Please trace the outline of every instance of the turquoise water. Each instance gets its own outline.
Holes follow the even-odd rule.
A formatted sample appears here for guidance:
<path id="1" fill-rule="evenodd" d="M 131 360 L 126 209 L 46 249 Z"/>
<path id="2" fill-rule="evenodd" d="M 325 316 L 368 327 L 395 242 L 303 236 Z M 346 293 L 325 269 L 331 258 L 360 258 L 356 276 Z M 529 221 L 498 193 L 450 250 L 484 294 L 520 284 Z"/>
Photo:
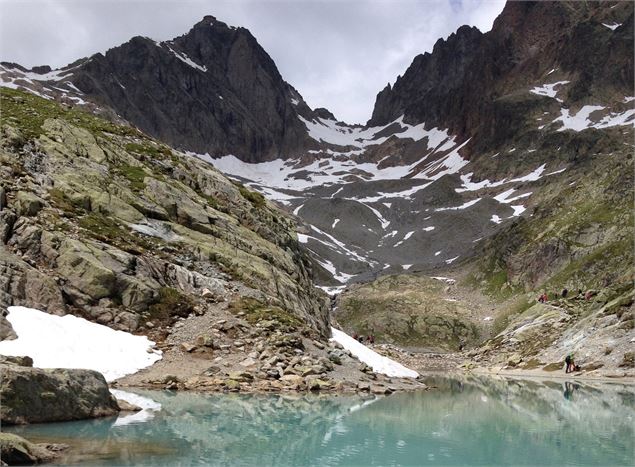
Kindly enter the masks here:
<path id="1" fill-rule="evenodd" d="M 453 379 L 438 378 L 431 381 L 438 389 L 373 399 L 350 396 L 284 396 L 208 395 L 154 391 L 134 391 L 163 405 L 151 420 L 117 427 L 112 419 L 35 425 L 9 429 L 30 439 L 63 442 L 73 445 L 73 449 L 63 460 L 64 464 L 112 465 L 350 466 L 453 465 L 634 465 L 635 387 L 621 384 L 572 384 L 527 380 L 508 380 L 487 378 Z"/>

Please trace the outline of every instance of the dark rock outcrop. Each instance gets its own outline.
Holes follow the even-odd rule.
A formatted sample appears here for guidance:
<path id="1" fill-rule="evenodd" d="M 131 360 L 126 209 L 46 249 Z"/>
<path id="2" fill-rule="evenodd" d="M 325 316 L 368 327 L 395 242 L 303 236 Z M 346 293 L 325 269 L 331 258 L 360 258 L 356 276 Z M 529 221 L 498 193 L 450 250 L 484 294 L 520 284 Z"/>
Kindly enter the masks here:
<path id="1" fill-rule="evenodd" d="M 40 369 L 8 363 L 0 363 L 2 378 L 0 385 L 0 395 L 2 402 L 0 409 L 0 421 L 6 425 L 65 421 L 116 415 L 120 410 L 115 398 L 110 392 L 103 375 L 95 371 L 80 369 Z"/>
<path id="2" fill-rule="evenodd" d="M 273 61 L 247 29 L 231 27 L 207 15 L 186 34 L 169 41 L 158 43 L 148 38 L 135 37 L 125 44 L 93 56 L 74 71 L 71 81 L 94 101 L 111 108 L 122 117 L 149 134 L 176 147 L 217 156 L 231 154 L 248 161 L 258 161 L 296 154 L 308 144 L 306 128 L 297 117 L 296 105 L 303 99 L 281 76 Z"/>
<path id="3" fill-rule="evenodd" d="M 542 102 L 537 96 L 517 91 L 546 77 L 554 70 L 571 82 L 567 97 L 568 103 L 582 102 L 591 95 L 609 96 L 613 93 L 623 96 L 632 94 L 633 74 L 633 10 L 625 4 L 613 9 L 601 3 L 581 4 L 577 2 L 510 2 L 496 20 L 491 31 L 484 34 L 474 27 L 463 26 L 445 40 L 439 39 L 431 52 L 416 56 L 402 77 L 398 77 L 393 87 L 389 85 L 378 94 L 369 125 L 384 125 L 405 114 L 405 121 L 421 122 L 444 128 L 463 139 L 474 137 L 469 149 L 474 153 L 486 151 L 517 135 L 525 125 L 527 115 Z M 615 31 L 609 31 L 603 22 L 612 22 L 607 15 L 622 21 Z"/>

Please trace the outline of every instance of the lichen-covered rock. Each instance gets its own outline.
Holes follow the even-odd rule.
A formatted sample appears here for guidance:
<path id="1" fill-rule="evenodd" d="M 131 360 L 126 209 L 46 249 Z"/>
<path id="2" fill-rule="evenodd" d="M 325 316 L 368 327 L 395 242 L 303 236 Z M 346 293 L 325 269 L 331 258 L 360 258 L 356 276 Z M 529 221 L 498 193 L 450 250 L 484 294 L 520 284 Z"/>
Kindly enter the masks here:
<path id="1" fill-rule="evenodd" d="M 23 191 L 19 191 L 16 196 L 16 206 L 18 214 L 22 216 L 35 216 L 43 207 L 43 201 L 39 197 L 32 193 Z"/>
<path id="2" fill-rule="evenodd" d="M 160 326 L 195 311 L 202 316 L 207 310 L 207 304 L 225 300 L 238 284 L 242 292 L 285 309 L 317 334 L 328 335 L 328 304 L 323 294 L 312 287 L 310 263 L 294 237 L 295 223 L 280 210 L 265 201 L 263 197 L 229 180 L 205 161 L 177 152 L 130 127 L 118 126 L 87 113 L 79 116 L 53 102 L 15 90 L 1 89 L 3 114 L 13 117 L 2 131 L 20 136 L 0 141 L 0 169 L 7 206 L 0 210 L 0 238 L 8 247 L 0 251 L 0 298 L 0 306 L 23 305 L 58 313 L 72 312 L 119 329 L 135 329 L 140 322 L 152 322 Z M 3 259 L 11 254 L 11 262 Z"/>
<path id="3" fill-rule="evenodd" d="M 2 378 L 0 382 L 0 394 L 2 401 L 0 408 L 0 421 L 7 425 L 75 420 L 116 415 L 120 409 L 103 376 L 96 371 L 80 369 L 41 369 L 2 363 L 0 367 Z"/>

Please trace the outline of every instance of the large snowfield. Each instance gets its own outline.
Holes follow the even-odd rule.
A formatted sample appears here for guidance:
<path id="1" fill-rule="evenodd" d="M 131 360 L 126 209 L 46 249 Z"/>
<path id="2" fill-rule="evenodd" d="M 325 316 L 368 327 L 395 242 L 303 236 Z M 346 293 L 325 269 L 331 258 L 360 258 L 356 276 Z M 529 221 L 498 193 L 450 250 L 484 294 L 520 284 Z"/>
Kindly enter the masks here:
<path id="1" fill-rule="evenodd" d="M 95 370 L 103 374 L 108 382 L 150 366 L 161 358 L 161 352 L 153 349 L 154 343 L 144 336 L 136 336 L 127 332 L 114 330 L 106 326 L 94 323 L 72 315 L 56 316 L 34 309 L 18 306 L 8 307 L 9 313 L 7 317 L 18 337 L 14 340 L 7 340 L 0 342 L 0 355 L 27 356 L 32 357 L 35 367 L 44 368 L 78 368 Z"/>
<path id="2" fill-rule="evenodd" d="M 417 372 L 407 368 L 395 361 L 381 355 L 372 350 L 345 333 L 332 327 L 332 340 L 340 344 L 362 362 L 370 366 L 374 372 L 384 374 L 391 377 L 408 377 L 415 378 L 419 376 Z"/>

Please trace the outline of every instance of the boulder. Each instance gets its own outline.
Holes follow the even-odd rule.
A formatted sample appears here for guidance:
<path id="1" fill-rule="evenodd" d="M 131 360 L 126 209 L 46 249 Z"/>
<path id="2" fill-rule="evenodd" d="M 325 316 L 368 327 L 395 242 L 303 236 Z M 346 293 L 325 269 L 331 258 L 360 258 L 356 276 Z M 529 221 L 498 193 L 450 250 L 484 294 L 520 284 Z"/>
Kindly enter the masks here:
<path id="1" fill-rule="evenodd" d="M 119 407 L 102 374 L 95 371 L 82 369 L 42 369 L 10 364 L 0 364 L 2 379 L 0 383 L 0 394 L 2 402 L 0 409 L 0 421 L 7 425 L 75 420 L 115 415 L 119 412 Z"/>
<path id="2" fill-rule="evenodd" d="M 58 456 L 58 452 L 69 447 L 66 445 L 59 445 L 35 444 L 17 435 L 9 433 L 0 433 L 0 458 L 3 465 L 30 465 L 51 462 Z"/>
<path id="3" fill-rule="evenodd" d="M 239 382 L 249 382 L 253 381 L 253 375 L 247 372 L 241 371 L 234 371 L 229 373 L 229 379 L 232 380 Z"/>
<path id="4" fill-rule="evenodd" d="M 125 412 L 137 412 L 142 410 L 142 408 L 125 400 L 120 399 L 116 399 L 119 407 L 120 411 Z"/>
<path id="5" fill-rule="evenodd" d="M 30 192 L 21 191 L 16 194 L 16 208 L 19 215 L 24 216 L 35 216 L 42 209 L 44 204 L 43 200 L 34 194 Z"/>

